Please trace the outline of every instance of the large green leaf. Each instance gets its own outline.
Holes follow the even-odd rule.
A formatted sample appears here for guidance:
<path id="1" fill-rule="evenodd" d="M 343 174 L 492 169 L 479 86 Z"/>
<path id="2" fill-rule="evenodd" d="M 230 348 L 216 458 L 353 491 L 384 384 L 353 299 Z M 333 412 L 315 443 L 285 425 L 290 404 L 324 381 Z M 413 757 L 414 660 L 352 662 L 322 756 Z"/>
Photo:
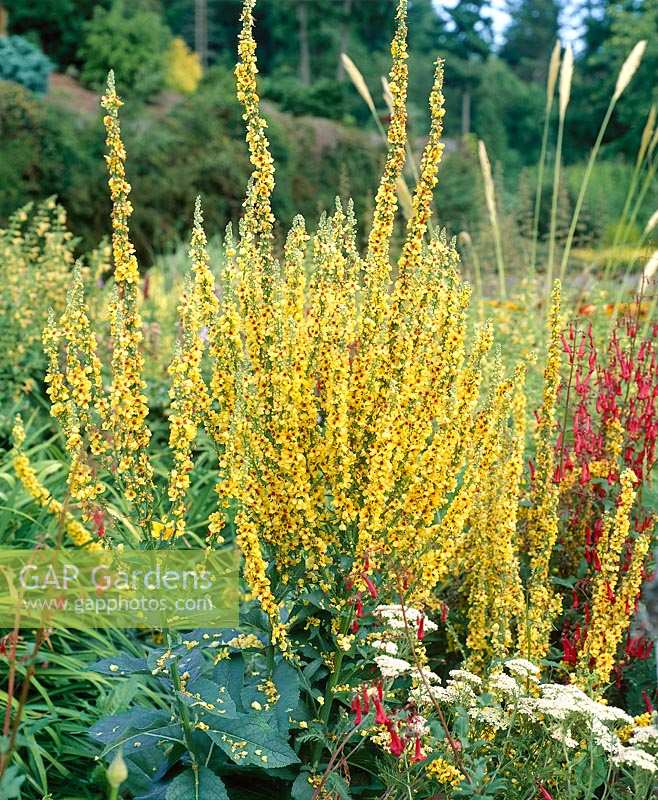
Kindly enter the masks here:
<path id="1" fill-rule="evenodd" d="M 214 773 L 205 767 L 200 767 L 198 774 L 198 783 L 193 769 L 187 770 L 175 778 L 166 790 L 166 800 L 229 800 L 224 784 Z"/>
<path id="2" fill-rule="evenodd" d="M 207 732 L 208 736 L 237 764 L 242 766 L 250 764 L 267 769 L 283 767 L 300 762 L 298 757 L 284 738 L 277 734 L 276 729 L 264 719 L 262 720 L 254 716 L 245 715 L 241 718 L 216 720 L 215 729 Z"/>

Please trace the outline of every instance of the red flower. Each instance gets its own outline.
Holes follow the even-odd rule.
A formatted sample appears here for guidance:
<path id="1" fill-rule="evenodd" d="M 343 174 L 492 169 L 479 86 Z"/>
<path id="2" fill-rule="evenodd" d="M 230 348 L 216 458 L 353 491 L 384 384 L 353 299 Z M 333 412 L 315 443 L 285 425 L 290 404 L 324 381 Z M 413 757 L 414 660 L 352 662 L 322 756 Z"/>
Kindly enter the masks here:
<path id="1" fill-rule="evenodd" d="M 357 695 L 352 701 L 351 705 L 351 709 L 355 714 L 355 726 L 361 724 L 362 720 L 362 712 L 360 699 Z"/>
<path id="2" fill-rule="evenodd" d="M 412 758 L 412 762 L 416 763 L 426 760 L 426 755 L 422 752 L 421 745 L 421 739 L 417 735 L 415 742 L 414 754 Z"/>

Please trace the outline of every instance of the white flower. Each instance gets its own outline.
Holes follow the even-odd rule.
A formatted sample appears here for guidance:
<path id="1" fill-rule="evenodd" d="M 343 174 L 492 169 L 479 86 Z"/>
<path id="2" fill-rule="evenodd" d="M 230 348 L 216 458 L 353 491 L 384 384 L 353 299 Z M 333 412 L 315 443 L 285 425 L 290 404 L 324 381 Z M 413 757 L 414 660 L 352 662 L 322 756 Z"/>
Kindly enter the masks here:
<path id="1" fill-rule="evenodd" d="M 411 677 L 416 681 L 420 683 L 440 683 L 441 681 L 439 676 L 426 666 L 420 667 L 422 668 L 414 667 L 411 671 Z"/>
<path id="2" fill-rule="evenodd" d="M 483 683 L 482 679 L 478 676 L 466 670 L 460 669 L 454 669 L 450 671 L 450 677 L 457 681 L 463 682 L 472 686 L 480 687 Z"/>
<path id="3" fill-rule="evenodd" d="M 519 658 L 504 661 L 505 665 L 509 672 L 522 678 L 537 681 L 541 670 L 534 664 L 528 660 Z"/>
<path id="4" fill-rule="evenodd" d="M 625 765 L 634 766 L 652 773 L 658 772 L 658 765 L 655 758 L 641 749 L 633 747 L 619 747 L 616 753 L 613 754 L 611 760 L 615 765 Z"/>
<path id="5" fill-rule="evenodd" d="M 408 719 L 405 724 L 405 733 L 411 737 L 423 736 L 430 732 L 427 724 L 427 720 L 419 714 L 415 714 Z"/>
<path id="6" fill-rule="evenodd" d="M 591 729 L 595 742 L 606 752 L 610 754 L 615 754 L 621 748 L 621 744 L 617 736 L 607 728 L 603 722 L 596 718 L 592 718 L 591 723 Z"/>
<path id="7" fill-rule="evenodd" d="M 550 730 L 551 737 L 557 741 L 572 749 L 578 747 L 578 742 L 572 737 L 569 729 L 565 730 L 556 726 Z"/>
<path id="8" fill-rule="evenodd" d="M 426 686 L 423 684 L 412 689 L 410 693 L 409 698 L 414 704 L 420 707 L 429 705 L 435 702 L 451 705 L 457 702 L 459 698 L 454 686 L 444 687 L 438 685 Z"/>
<path id="9" fill-rule="evenodd" d="M 373 648 L 383 651 L 390 655 L 396 655 L 398 651 L 397 645 L 393 642 L 379 640 L 375 640 L 371 643 Z"/>
<path id="10" fill-rule="evenodd" d="M 507 728 L 509 724 L 509 720 L 507 716 L 500 708 L 490 707 L 474 707 L 469 709 L 468 713 L 470 717 L 480 722 L 497 730 L 501 730 Z"/>
<path id="11" fill-rule="evenodd" d="M 516 697 L 520 694 L 520 689 L 514 678 L 504 673 L 499 673 L 492 676 L 489 681 L 489 688 L 493 691 L 497 691 L 505 695 Z"/>
<path id="12" fill-rule="evenodd" d="M 630 742 L 633 745 L 647 744 L 658 745 L 658 729 L 654 725 L 649 726 L 637 727 L 633 732 Z"/>
<path id="13" fill-rule="evenodd" d="M 427 618 L 423 612 L 412 607 L 403 607 L 394 603 L 389 605 L 381 605 L 376 608 L 373 613 L 382 620 L 386 622 L 389 627 L 398 630 L 405 628 L 405 618 L 409 626 L 416 627 L 421 617 L 424 617 L 424 626 L 425 632 L 437 631 L 438 627 L 434 622 Z"/>
<path id="14" fill-rule="evenodd" d="M 405 660 L 396 658 L 386 655 L 375 656 L 375 661 L 383 677 L 388 678 L 395 678 L 407 672 L 411 669 L 411 664 Z"/>

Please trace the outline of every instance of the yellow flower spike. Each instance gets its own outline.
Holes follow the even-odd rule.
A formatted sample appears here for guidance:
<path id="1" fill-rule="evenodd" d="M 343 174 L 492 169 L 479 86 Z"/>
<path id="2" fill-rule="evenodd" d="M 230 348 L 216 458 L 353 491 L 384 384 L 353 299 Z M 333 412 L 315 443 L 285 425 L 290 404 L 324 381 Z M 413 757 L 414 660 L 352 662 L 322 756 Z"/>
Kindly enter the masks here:
<path id="1" fill-rule="evenodd" d="M 517 517 L 523 472 L 525 439 L 525 366 L 520 364 L 515 371 L 513 382 L 515 388 L 511 400 L 510 414 L 513 426 L 510 432 L 506 432 L 506 420 L 501 418 L 501 430 L 494 444 L 495 459 L 491 469 L 481 473 L 476 512 L 473 516 L 466 547 L 465 586 L 468 590 L 468 628 L 467 643 L 470 653 L 468 669 L 478 672 L 486 669 L 493 660 L 501 660 L 510 655 L 514 646 L 514 634 L 524 612 L 524 598 L 516 549 Z"/>
<path id="2" fill-rule="evenodd" d="M 115 292 L 110 308 L 110 327 L 114 345 L 112 357 L 112 381 L 109 394 L 109 419 L 106 425 L 112 436 L 115 455 L 127 498 L 134 502 L 140 513 L 140 524 L 146 525 L 152 512 L 153 490 L 153 472 L 147 448 L 150 440 L 150 432 L 146 422 L 148 407 L 144 393 L 142 344 L 143 336 L 139 311 L 138 268 L 133 246 L 129 236 L 129 221 L 132 211 L 129 195 L 131 188 L 126 179 L 125 168 L 126 153 L 121 138 L 118 111 L 122 104 L 116 92 L 113 72 L 109 72 L 106 92 L 100 103 L 107 111 L 104 121 L 108 151 L 106 158 L 112 204 L 112 248 L 114 264 Z"/>
<path id="3" fill-rule="evenodd" d="M 104 487 L 95 479 L 99 460 L 107 457 L 109 448 L 102 434 L 108 423 L 108 405 L 104 392 L 100 361 L 97 355 L 97 343 L 86 311 L 81 268 L 76 265 L 64 312 L 56 324 L 52 313 L 43 334 L 43 343 L 49 366 L 46 378 L 51 404 L 51 414 L 60 421 L 65 437 L 65 445 L 70 458 L 68 484 L 71 496 L 81 504 L 85 515 L 89 516 Z M 63 345 L 66 351 L 62 369 L 60 349 Z"/>
<path id="4" fill-rule="evenodd" d="M 530 506 L 527 517 L 526 544 L 529 557 L 531 574 L 528 587 L 526 620 L 519 634 L 519 651 L 532 661 L 538 662 L 546 655 L 549 645 L 549 639 L 555 619 L 562 607 L 560 598 L 550 584 L 550 559 L 558 536 L 558 522 L 557 507 L 559 496 L 558 488 L 554 480 L 554 440 L 556 415 L 556 402 L 560 379 L 561 347 L 560 284 L 557 280 L 552 288 L 551 303 L 548 324 L 549 340 L 544 379 L 543 399 L 536 434 L 536 474 L 530 492 Z"/>
<path id="5" fill-rule="evenodd" d="M 645 531 L 635 539 L 629 569 L 624 573 L 624 550 L 630 534 L 631 513 L 635 497 L 634 486 L 636 479 L 632 470 L 625 470 L 621 476 L 621 491 L 613 522 L 606 517 L 598 547 L 601 569 L 595 576 L 592 597 L 591 622 L 578 664 L 578 678 L 586 678 L 592 673 L 597 686 L 603 688 L 608 684 L 616 661 L 617 650 L 629 627 L 642 581 L 643 567 L 652 539 L 652 531 Z"/>
<path id="6" fill-rule="evenodd" d="M 53 497 L 45 486 L 40 482 L 28 456 L 21 450 L 25 440 L 25 431 L 21 417 L 17 414 L 12 431 L 12 439 L 14 446 L 12 457 L 12 465 L 16 475 L 26 491 L 40 506 L 57 518 L 72 543 L 79 547 L 84 547 L 90 550 L 98 550 L 103 549 L 101 543 L 94 540 L 91 535 L 77 519 L 57 500 Z"/>
<path id="7" fill-rule="evenodd" d="M 407 57 L 407 28 L 406 24 L 407 0 L 399 0 L 397 11 L 397 27 L 391 47 L 392 65 L 389 77 L 389 83 L 393 104 L 387 136 L 388 148 L 386 162 L 376 197 L 371 230 L 369 235 L 366 259 L 365 279 L 368 313 L 364 321 L 372 326 L 366 333 L 371 335 L 376 329 L 384 309 L 383 295 L 387 290 L 390 279 L 389 247 L 397 208 L 397 183 L 401 176 L 406 157 L 407 95 L 408 74 Z"/>
<path id="8" fill-rule="evenodd" d="M 168 370 L 171 377 L 170 399 L 171 403 L 169 446 L 173 454 L 174 463 L 168 478 L 168 497 L 171 503 L 171 513 L 176 521 L 176 537 L 185 533 L 186 498 L 190 484 L 190 473 L 193 467 L 191 452 L 199 427 L 204 421 L 214 431 L 219 423 L 211 406 L 211 400 L 201 372 L 201 367 L 205 346 L 204 338 L 217 312 L 218 303 L 214 290 L 214 279 L 210 271 L 206 236 L 204 231 L 200 199 L 196 200 L 194 222 L 189 254 L 192 262 L 192 276 L 179 308 L 181 331 L 174 358 Z"/>

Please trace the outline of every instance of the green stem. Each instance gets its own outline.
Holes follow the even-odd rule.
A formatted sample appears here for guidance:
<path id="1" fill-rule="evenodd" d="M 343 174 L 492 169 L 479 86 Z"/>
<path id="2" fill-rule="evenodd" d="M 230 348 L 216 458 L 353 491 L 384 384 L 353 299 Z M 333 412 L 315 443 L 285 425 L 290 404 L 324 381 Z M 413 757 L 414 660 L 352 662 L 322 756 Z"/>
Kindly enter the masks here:
<path id="1" fill-rule="evenodd" d="M 337 648 L 335 652 L 334 668 L 327 683 L 324 696 L 324 702 L 319 717 L 323 729 L 326 729 L 330 716 L 332 708 L 334 696 L 334 690 L 339 681 L 344 654 L 343 650 Z M 312 761 L 316 767 L 318 763 L 322 752 L 322 742 L 318 741 L 314 747 Z M 341 625 L 341 635 L 346 633 L 351 621 L 351 614 L 346 614 Z"/>
<path id="2" fill-rule="evenodd" d="M 577 200 L 568 234 L 563 253 L 560 272 L 560 279 L 563 283 L 565 276 L 570 253 L 578 222 L 594 164 L 598 155 L 599 150 L 613 111 L 617 102 L 617 98 L 613 95 L 611 99 L 589 158 Z"/>

